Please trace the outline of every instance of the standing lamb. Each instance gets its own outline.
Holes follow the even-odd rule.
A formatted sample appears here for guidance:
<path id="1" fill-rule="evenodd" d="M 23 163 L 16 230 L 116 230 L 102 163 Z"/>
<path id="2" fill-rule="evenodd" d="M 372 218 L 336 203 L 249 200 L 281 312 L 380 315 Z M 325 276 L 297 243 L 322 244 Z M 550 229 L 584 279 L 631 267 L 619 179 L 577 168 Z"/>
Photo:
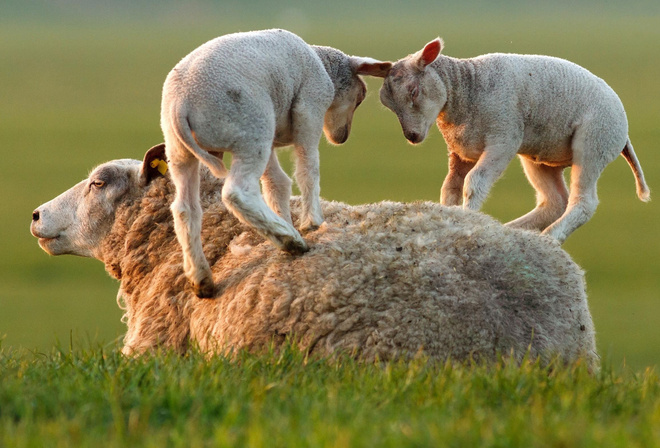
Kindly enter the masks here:
<path id="1" fill-rule="evenodd" d="M 439 38 L 428 43 L 423 49 L 371 74 L 385 78 L 380 92 L 381 102 L 397 115 L 406 138 L 413 144 L 422 142 L 434 120 L 443 135 L 449 150 L 449 171 L 442 186 L 440 202 L 444 205 L 461 205 L 466 209 L 479 210 L 492 186 L 517 153 L 528 179 L 537 192 L 537 206 L 530 213 L 509 223 L 513 227 L 540 230 L 562 242 L 575 230 L 591 218 L 597 206 L 596 183 L 604 168 L 620 154 L 627 160 L 635 176 L 638 198 L 649 201 L 650 192 L 628 136 L 628 126 L 625 111 L 616 93 L 602 80 L 580 66 L 562 59 L 544 56 L 508 54 L 490 54 L 468 59 L 457 59 L 440 55 L 443 43 Z M 572 166 L 570 195 L 563 177 L 563 169 Z"/>
<path id="2" fill-rule="evenodd" d="M 528 352 L 548 363 L 554 354 L 567 363 L 583 357 L 592 370 L 598 367 L 592 320 L 588 309 L 582 272 L 558 244 L 525 231 L 507 228 L 484 214 L 427 202 L 408 204 L 388 202 L 359 206 L 321 202 L 328 224 L 307 234 L 312 250 L 296 258 L 263 241 L 252 227 L 240 223 L 218 200 L 224 185 L 205 169 L 201 171 L 201 203 L 205 212 L 202 236 L 217 286 L 214 300 L 196 300 L 188 287 L 168 205 L 175 197 L 174 184 L 151 168 L 151 160 L 164 157 L 161 144 L 148 152 L 143 163 L 125 159 L 102 164 L 91 172 L 90 177 L 34 211 L 31 232 L 50 255 L 73 254 L 98 258 L 120 283 L 120 296 L 128 328 L 123 351 L 128 354 L 166 347 L 183 353 L 193 344 L 210 353 L 244 349 L 258 350 L 293 337 L 303 350 L 326 356 L 338 351 L 352 353 L 367 360 L 409 358 L 420 352 L 437 359 L 494 361 L 499 353 L 521 359 Z M 303 212 L 302 201 L 295 198 L 291 204 L 295 216 Z"/>
<path id="3" fill-rule="evenodd" d="M 200 236 L 202 217 L 199 200 L 199 161 L 207 166 L 216 177 L 227 177 L 223 191 L 222 202 L 243 222 L 250 225 L 279 248 L 293 254 L 300 254 L 308 250 L 308 246 L 293 226 L 289 206 L 292 182 L 279 165 L 274 148 L 293 145 L 297 159 L 296 180 L 302 193 L 303 209 L 300 220 L 300 229 L 306 231 L 317 227 L 324 221 L 320 203 L 319 159 L 318 146 L 322 131 L 331 142 L 341 144 L 348 138 L 355 109 L 365 99 L 366 87 L 358 75 L 380 63 L 368 58 L 350 57 L 333 48 L 307 45 L 300 37 L 283 30 L 267 30 L 226 35 L 207 42 L 182 59 L 167 76 L 163 89 L 161 120 L 172 177 L 177 189 L 177 196 L 171 207 L 177 236 L 184 253 L 184 269 L 198 297 L 210 297 L 213 292 L 210 267 L 202 251 Z M 227 175 L 222 159 L 224 152 L 233 153 L 231 168 Z M 260 177 L 264 188 L 263 198 L 259 186 Z"/>

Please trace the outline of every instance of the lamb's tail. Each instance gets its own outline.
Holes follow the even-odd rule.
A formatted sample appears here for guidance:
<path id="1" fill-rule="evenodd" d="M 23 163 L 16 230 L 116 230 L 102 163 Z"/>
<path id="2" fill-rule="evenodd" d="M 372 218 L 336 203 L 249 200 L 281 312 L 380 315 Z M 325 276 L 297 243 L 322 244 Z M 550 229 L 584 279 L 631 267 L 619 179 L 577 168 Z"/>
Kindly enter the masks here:
<path id="1" fill-rule="evenodd" d="M 631 168 L 635 177 L 637 195 L 641 201 L 648 202 L 650 199 L 650 190 L 646 183 L 641 166 L 637 158 L 629 138 L 621 153 Z"/>
<path id="2" fill-rule="evenodd" d="M 226 178 L 228 173 L 223 161 L 223 152 L 219 151 L 215 153 L 207 151 L 201 148 L 195 139 L 188 118 L 185 108 L 181 108 L 174 106 L 170 118 L 169 126 L 178 140 L 202 163 L 207 166 L 213 175 L 219 178 Z"/>

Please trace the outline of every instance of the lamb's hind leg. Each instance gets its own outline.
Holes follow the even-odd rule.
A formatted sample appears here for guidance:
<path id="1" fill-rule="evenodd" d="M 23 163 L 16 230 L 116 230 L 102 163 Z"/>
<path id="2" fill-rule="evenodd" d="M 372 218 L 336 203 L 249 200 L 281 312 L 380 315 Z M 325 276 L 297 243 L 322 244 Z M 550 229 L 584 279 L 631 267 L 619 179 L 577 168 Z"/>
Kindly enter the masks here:
<path id="1" fill-rule="evenodd" d="M 272 150 L 269 144 L 253 151 L 242 154 L 234 154 L 229 174 L 224 183 L 222 194 L 223 201 L 239 220 L 253 227 L 256 231 L 269 240 L 279 248 L 293 254 L 300 254 L 308 251 L 308 246 L 293 226 L 279 216 L 267 206 L 261 194 L 259 186 L 259 179 L 265 170 Z"/>
<path id="2" fill-rule="evenodd" d="M 506 224 L 508 226 L 519 228 L 541 231 L 558 219 L 564 212 L 567 206 L 569 194 L 563 176 L 564 167 L 553 167 L 546 165 L 536 163 L 524 157 L 520 157 L 521 162 L 528 180 L 537 192 L 536 202 L 536 206 L 532 211 L 521 217 Z"/>
<path id="3" fill-rule="evenodd" d="M 196 295 L 201 298 L 208 298 L 213 296 L 214 286 L 210 267 L 204 255 L 201 239 L 202 212 L 199 195 L 200 180 L 199 171 L 199 162 L 187 152 L 181 159 L 171 158 L 169 165 L 172 180 L 176 188 L 176 196 L 171 206 L 173 216 L 175 233 L 183 251 L 183 264 L 184 272 L 191 284 Z"/>
<path id="4" fill-rule="evenodd" d="M 624 143 L 608 139 L 610 129 L 602 126 L 593 126 L 593 123 L 588 123 L 575 132 L 572 143 L 573 164 L 571 171 L 571 183 L 567 209 L 560 218 L 543 231 L 543 234 L 550 235 L 562 243 L 574 231 L 589 220 L 594 214 L 598 204 L 597 189 L 597 181 L 606 166 L 618 156 Z M 603 124 L 599 122 L 595 124 Z"/>
<path id="5" fill-rule="evenodd" d="M 271 152 L 269 160 L 265 171 L 261 178 L 263 189 L 263 196 L 268 206 L 276 213 L 293 226 L 291 217 L 290 206 L 290 200 L 292 181 L 282 169 L 279 162 L 274 148 Z"/>
<path id="6" fill-rule="evenodd" d="M 592 169 L 579 166 L 580 165 L 573 165 L 571 175 L 571 190 L 569 196 L 567 209 L 560 218 L 544 230 L 542 233 L 552 237 L 563 243 L 569 235 L 579 227 L 588 221 L 594 214 L 598 204 L 596 186 L 596 182 L 600 173 L 595 174 Z"/>

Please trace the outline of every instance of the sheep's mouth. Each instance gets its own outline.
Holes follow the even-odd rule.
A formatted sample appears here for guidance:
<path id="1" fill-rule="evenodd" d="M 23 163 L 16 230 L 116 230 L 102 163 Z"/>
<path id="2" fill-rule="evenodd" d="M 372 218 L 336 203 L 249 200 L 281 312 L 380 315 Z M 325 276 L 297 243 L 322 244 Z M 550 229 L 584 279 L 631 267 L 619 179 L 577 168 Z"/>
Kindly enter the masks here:
<path id="1" fill-rule="evenodd" d="M 38 243 L 45 251 L 45 247 L 51 244 L 59 238 L 57 237 L 39 237 L 38 239 Z"/>
<path id="2" fill-rule="evenodd" d="M 46 243 L 56 240 L 62 235 L 61 231 L 56 233 L 54 232 L 48 232 L 40 228 L 33 222 L 30 227 L 30 232 L 34 237 L 38 238 L 39 244 Z"/>
<path id="3" fill-rule="evenodd" d="M 43 242 L 47 242 L 49 241 L 58 239 L 61 235 L 61 233 L 52 236 L 45 232 L 39 230 L 32 226 L 30 230 L 32 235 L 37 238 L 40 244 Z"/>
<path id="4" fill-rule="evenodd" d="M 38 237 L 38 243 L 41 249 L 47 253 L 51 255 L 57 255 L 54 245 L 56 245 L 59 240 L 59 236 L 53 237 Z"/>

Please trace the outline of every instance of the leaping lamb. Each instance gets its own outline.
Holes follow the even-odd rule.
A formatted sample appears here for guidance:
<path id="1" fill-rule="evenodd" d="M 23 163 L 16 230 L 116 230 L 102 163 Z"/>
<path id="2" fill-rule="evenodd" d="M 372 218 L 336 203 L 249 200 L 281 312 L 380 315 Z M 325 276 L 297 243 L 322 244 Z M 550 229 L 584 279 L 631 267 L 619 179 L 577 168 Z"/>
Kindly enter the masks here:
<path id="1" fill-rule="evenodd" d="M 578 65 L 562 59 L 546 56 L 507 54 L 490 54 L 468 59 L 457 59 L 440 54 L 444 42 L 438 38 L 428 43 L 423 49 L 371 74 L 385 78 L 380 93 L 381 102 L 397 115 L 406 138 L 414 144 L 424 141 L 431 125 L 436 122 L 449 148 L 449 171 L 441 188 L 441 203 L 445 205 L 461 205 L 466 209 L 479 210 L 492 186 L 517 153 L 528 179 L 537 192 L 537 206 L 530 213 L 509 223 L 513 227 L 538 230 L 562 242 L 575 230 L 590 219 L 597 207 L 596 183 L 604 168 L 620 154 L 627 160 L 635 177 L 638 198 L 649 201 L 650 192 L 629 138 L 627 118 L 619 97 L 604 81 Z M 570 195 L 563 177 L 563 169 L 572 166 Z"/>
<path id="2" fill-rule="evenodd" d="M 221 36 L 204 44 L 182 59 L 167 76 L 163 89 L 161 121 L 172 177 L 177 189 L 177 196 L 171 207 L 177 236 L 183 250 L 184 270 L 199 297 L 209 297 L 213 291 L 210 268 L 202 250 L 200 237 L 202 216 L 199 201 L 199 162 L 207 166 L 215 176 L 226 177 L 222 198 L 226 206 L 243 222 L 250 225 L 279 248 L 294 254 L 304 253 L 309 248 L 293 226 L 289 207 L 291 181 L 279 165 L 274 148 L 294 145 L 297 164 L 295 176 L 302 195 L 301 231 L 317 228 L 324 221 L 319 199 L 320 190 L 318 145 L 323 130 L 331 142 L 338 144 L 345 142 L 349 135 L 354 112 L 365 97 L 366 87 L 358 75 L 379 65 L 378 61 L 369 58 L 351 57 L 334 48 L 309 45 L 293 33 L 282 30 L 266 30 Z M 233 155 L 230 171 L 227 175 L 222 158 L 224 151 Z M 263 198 L 259 186 L 260 177 L 264 187 Z"/>
<path id="3" fill-rule="evenodd" d="M 163 144 L 147 152 L 144 161 L 118 160 L 102 164 L 92 171 L 87 179 L 33 211 L 31 231 L 45 251 L 53 255 L 72 254 L 101 259 L 109 273 L 120 281 L 120 295 L 127 325 L 123 351 L 128 355 L 165 347 L 184 353 L 193 344 L 210 353 L 242 349 L 259 350 L 293 337 L 303 350 L 324 356 L 346 351 L 366 360 L 408 358 L 422 352 L 434 359 L 494 361 L 499 354 L 520 360 L 526 353 L 547 363 L 555 356 L 568 363 L 583 357 L 592 370 L 598 367 L 593 325 L 586 298 L 583 273 L 554 240 L 507 227 L 480 213 L 428 202 L 408 204 L 389 202 L 357 206 L 321 201 L 328 224 L 306 234 L 311 250 L 297 257 L 274 248 L 250 227 L 240 222 L 219 201 L 224 185 L 205 169 L 201 169 L 201 204 L 204 211 L 202 239 L 215 281 L 214 300 L 197 300 L 182 270 L 181 255 L 168 205 L 175 199 L 175 187 L 168 177 L 160 174 L 151 162 L 164 157 Z M 292 207 L 294 218 L 303 213 L 302 199 L 293 198 Z"/>

